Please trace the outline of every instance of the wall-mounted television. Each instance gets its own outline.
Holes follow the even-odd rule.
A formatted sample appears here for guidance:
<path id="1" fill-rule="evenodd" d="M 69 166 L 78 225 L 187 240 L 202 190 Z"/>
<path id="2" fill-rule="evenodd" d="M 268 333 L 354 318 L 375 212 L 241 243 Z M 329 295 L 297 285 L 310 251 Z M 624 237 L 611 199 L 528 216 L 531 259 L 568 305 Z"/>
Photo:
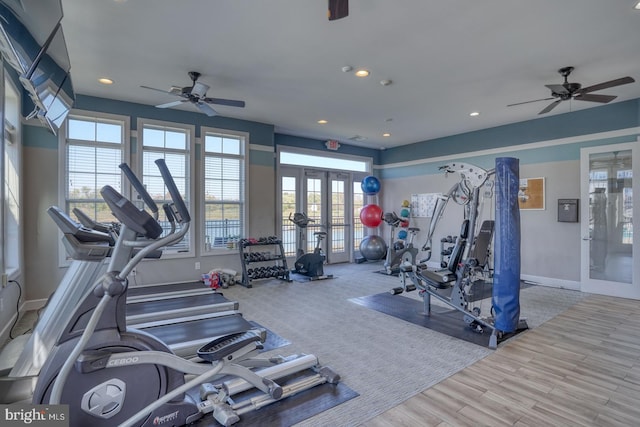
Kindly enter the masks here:
<path id="1" fill-rule="evenodd" d="M 18 71 L 19 75 L 28 74 L 36 61 L 43 47 L 55 28 L 60 22 L 63 16 L 61 0 L 0 0 L 0 51 L 7 62 Z"/>
<path id="2" fill-rule="evenodd" d="M 21 82 L 27 91 L 35 106 L 29 118 L 36 117 L 55 134 L 70 110 L 75 99 L 70 72 L 70 62 L 61 22 L 62 8 L 60 0 L 0 0 L 0 51 L 7 62 L 19 72 Z"/>
<path id="3" fill-rule="evenodd" d="M 21 76 L 20 80 L 28 92 L 35 105 L 33 116 L 37 117 L 55 134 L 71 108 L 75 99 L 70 73 L 70 63 L 62 26 L 58 24 L 46 43 L 40 56 L 34 64 L 29 73 Z"/>

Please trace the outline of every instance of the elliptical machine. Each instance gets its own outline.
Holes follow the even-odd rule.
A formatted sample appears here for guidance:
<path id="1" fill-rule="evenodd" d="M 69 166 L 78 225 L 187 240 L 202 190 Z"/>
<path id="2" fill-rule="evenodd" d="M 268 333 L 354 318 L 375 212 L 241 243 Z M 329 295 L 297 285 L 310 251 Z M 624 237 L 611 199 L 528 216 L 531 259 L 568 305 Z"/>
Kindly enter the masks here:
<path id="1" fill-rule="evenodd" d="M 390 227 L 390 231 L 389 244 L 384 265 L 386 274 L 398 274 L 402 265 L 411 265 L 415 264 L 418 251 L 414 246 L 413 241 L 420 229 L 415 227 L 411 227 L 407 229 L 409 236 L 406 246 L 402 240 L 394 241 L 395 230 L 400 226 L 403 220 L 394 212 L 390 212 L 383 215 L 383 219 Z"/>
<path id="2" fill-rule="evenodd" d="M 293 214 L 293 219 L 291 212 L 288 219 L 298 227 L 298 245 L 294 267 L 292 272 L 309 277 L 312 280 L 332 279 L 334 275 L 324 275 L 323 265 L 327 257 L 323 253 L 321 248 L 322 242 L 326 236 L 326 231 L 314 232 L 316 243 L 313 253 L 305 253 L 304 244 L 306 237 L 306 230 L 310 222 L 316 222 L 305 213 L 297 212 Z"/>
<path id="3" fill-rule="evenodd" d="M 328 368 L 320 366 L 314 355 L 301 355 L 285 359 L 280 356 L 267 359 L 253 358 L 262 347 L 264 338 L 258 329 L 216 338 L 198 351 L 198 356 L 209 363 L 194 363 L 174 355 L 163 342 L 142 331 L 127 328 L 125 310 L 128 283 L 126 277 L 146 255 L 160 248 L 179 242 L 189 230 L 190 215 L 163 159 L 158 159 L 157 164 L 173 201 L 171 215 L 181 227 L 162 237 L 163 229 L 157 221 L 145 211 L 139 209 L 110 186 L 102 187 L 101 194 L 114 215 L 122 224 L 106 274 L 99 280 L 92 293 L 88 294 L 77 307 L 42 369 L 33 396 L 33 404 L 68 404 L 71 426 L 100 426 L 167 425 L 178 426 L 191 423 L 210 412 L 221 425 L 228 426 L 238 421 L 240 415 L 320 384 L 339 381 L 339 376 Z M 313 368 L 315 373 L 283 388 L 274 380 Z M 263 393 L 245 401 L 234 396 L 254 387 Z M 190 396 L 187 391 L 200 385 L 200 402 Z M 206 382 L 224 376 L 232 376 L 230 380 L 214 385 Z M 257 372 L 249 368 L 265 367 Z M 195 376 L 187 381 L 184 375 Z"/>

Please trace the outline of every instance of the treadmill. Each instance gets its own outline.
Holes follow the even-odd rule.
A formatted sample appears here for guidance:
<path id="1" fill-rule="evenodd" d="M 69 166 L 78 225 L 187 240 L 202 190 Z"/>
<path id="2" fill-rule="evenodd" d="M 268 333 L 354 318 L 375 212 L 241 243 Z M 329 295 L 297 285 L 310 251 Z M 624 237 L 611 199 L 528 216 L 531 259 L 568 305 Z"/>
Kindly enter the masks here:
<path id="1" fill-rule="evenodd" d="M 238 310 L 239 304 L 235 301 L 230 301 L 221 294 L 217 293 L 206 287 L 200 282 L 188 282 L 174 285 L 162 285 L 131 287 L 128 289 L 127 306 L 126 311 L 128 324 L 133 325 L 145 322 L 158 321 L 180 317 L 204 314 L 210 314 L 215 317 L 223 313 Z M 109 257 L 115 237 L 110 228 L 94 222 L 79 210 L 74 208 L 74 213 L 82 220 L 83 224 L 76 222 L 65 212 L 57 207 L 53 206 L 47 211 L 63 233 L 63 239 L 66 250 L 73 259 L 73 263 L 79 262 L 103 260 Z M 94 276 L 99 278 L 106 269 L 106 263 L 95 263 L 96 268 L 101 270 Z M 87 292 L 93 282 L 85 284 L 76 283 L 75 286 L 85 286 Z M 154 259 L 161 257 L 161 250 L 153 254 Z"/>
<path id="2" fill-rule="evenodd" d="M 195 357 L 198 348 L 215 337 L 232 333 L 244 332 L 254 327 L 238 312 L 239 305 L 237 301 L 231 301 L 207 287 L 200 282 L 189 282 L 184 284 L 130 287 L 127 291 L 126 317 L 128 326 L 145 331 L 161 339 L 177 354 L 186 358 Z M 109 242 L 103 232 L 88 228 L 77 222 L 59 208 L 54 206 L 48 212 L 62 231 L 66 249 L 74 260 L 72 264 L 84 262 L 88 259 L 105 259 L 110 255 Z M 84 282 L 71 285 L 83 296 L 90 291 L 94 283 Z M 107 266 L 103 262 L 94 264 L 104 272 Z M 162 252 L 158 251 L 153 256 L 158 259 Z"/>

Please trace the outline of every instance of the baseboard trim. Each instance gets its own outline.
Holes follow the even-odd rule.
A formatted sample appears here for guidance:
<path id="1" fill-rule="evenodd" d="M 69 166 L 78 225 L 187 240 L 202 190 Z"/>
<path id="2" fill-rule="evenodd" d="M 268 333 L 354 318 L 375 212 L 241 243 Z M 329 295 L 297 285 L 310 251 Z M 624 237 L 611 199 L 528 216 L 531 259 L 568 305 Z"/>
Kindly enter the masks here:
<path id="1" fill-rule="evenodd" d="M 30 300 L 26 301 L 22 304 L 20 312 L 24 312 L 29 311 L 38 310 L 45 306 L 47 299 L 38 299 L 36 300 Z"/>
<path id="2" fill-rule="evenodd" d="M 580 282 L 546 277 L 529 275 L 521 275 L 521 279 L 527 283 L 544 286 L 570 290 L 581 291 L 581 286 Z"/>

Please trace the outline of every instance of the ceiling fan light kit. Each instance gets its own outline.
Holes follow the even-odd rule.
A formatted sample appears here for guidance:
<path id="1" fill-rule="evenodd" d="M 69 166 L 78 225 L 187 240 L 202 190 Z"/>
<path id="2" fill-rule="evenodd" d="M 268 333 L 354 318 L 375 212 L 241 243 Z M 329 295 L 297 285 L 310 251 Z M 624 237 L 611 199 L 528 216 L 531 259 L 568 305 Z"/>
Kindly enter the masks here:
<path id="1" fill-rule="evenodd" d="M 169 91 L 154 88 L 146 86 L 140 86 L 143 88 L 161 92 L 182 98 L 178 100 L 173 101 L 162 104 L 156 105 L 157 108 L 170 108 L 188 102 L 192 104 L 203 113 L 211 117 L 218 114 L 210 104 L 229 106 L 243 108 L 246 106 L 244 101 L 219 98 L 212 98 L 206 96 L 209 86 L 198 81 L 201 74 L 199 72 L 191 71 L 188 74 L 192 81 L 192 85 L 184 87 L 172 86 Z"/>
<path id="2" fill-rule="evenodd" d="M 563 84 L 553 84 L 545 85 L 551 92 L 551 97 L 511 104 L 507 105 L 508 107 L 546 100 L 555 100 L 537 114 L 545 114 L 551 111 L 563 101 L 574 99 L 575 100 L 602 103 L 609 103 L 618 97 L 616 96 L 590 93 L 597 91 L 614 87 L 635 82 L 634 78 L 628 77 L 624 77 L 583 88 L 580 83 L 573 83 L 568 81 L 568 77 L 574 69 L 574 67 L 569 66 L 558 69 L 558 73 L 564 78 Z"/>

